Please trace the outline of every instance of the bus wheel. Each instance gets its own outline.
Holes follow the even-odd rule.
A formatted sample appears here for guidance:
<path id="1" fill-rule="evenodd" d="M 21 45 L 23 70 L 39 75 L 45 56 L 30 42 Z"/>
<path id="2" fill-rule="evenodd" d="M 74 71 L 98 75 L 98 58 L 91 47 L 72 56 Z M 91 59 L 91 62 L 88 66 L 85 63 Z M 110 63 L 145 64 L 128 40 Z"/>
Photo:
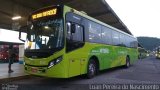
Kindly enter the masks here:
<path id="1" fill-rule="evenodd" d="M 125 67 L 128 68 L 130 67 L 130 60 L 128 56 L 126 58 L 126 62 Z"/>
<path id="2" fill-rule="evenodd" d="M 96 64 L 94 60 L 90 60 L 88 64 L 87 73 L 87 77 L 88 79 L 93 78 L 96 74 L 96 73 L 97 69 L 96 71 L 97 67 L 96 69 Z"/>

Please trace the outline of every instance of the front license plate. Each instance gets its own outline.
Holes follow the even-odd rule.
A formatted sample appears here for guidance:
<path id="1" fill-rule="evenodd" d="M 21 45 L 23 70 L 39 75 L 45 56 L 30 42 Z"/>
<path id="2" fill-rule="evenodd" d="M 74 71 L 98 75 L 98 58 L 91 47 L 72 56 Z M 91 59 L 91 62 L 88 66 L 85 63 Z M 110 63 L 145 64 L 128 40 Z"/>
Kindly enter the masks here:
<path id="1" fill-rule="evenodd" d="M 35 73 L 39 70 L 37 68 L 33 68 L 32 66 L 31 70 L 34 74 Z"/>

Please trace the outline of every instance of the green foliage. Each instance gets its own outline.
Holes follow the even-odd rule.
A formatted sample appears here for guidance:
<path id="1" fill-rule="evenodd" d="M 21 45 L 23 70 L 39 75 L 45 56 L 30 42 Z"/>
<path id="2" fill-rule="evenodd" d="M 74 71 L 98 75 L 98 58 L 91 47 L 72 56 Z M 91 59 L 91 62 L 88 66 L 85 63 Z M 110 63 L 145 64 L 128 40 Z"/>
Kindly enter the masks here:
<path id="1" fill-rule="evenodd" d="M 158 46 L 160 46 L 160 39 L 159 38 L 149 37 L 137 37 L 138 41 L 145 49 L 153 51 L 152 50 L 154 49 Z"/>

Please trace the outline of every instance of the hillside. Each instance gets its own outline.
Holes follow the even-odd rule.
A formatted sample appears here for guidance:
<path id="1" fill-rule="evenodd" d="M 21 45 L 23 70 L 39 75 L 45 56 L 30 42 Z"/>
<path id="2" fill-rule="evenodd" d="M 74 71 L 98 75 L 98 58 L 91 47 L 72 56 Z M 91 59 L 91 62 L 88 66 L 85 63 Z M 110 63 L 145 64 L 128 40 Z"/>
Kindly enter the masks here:
<path id="1" fill-rule="evenodd" d="M 149 37 L 137 37 L 138 41 L 145 49 L 149 50 L 153 50 L 155 47 L 160 46 L 160 39 L 159 38 Z"/>

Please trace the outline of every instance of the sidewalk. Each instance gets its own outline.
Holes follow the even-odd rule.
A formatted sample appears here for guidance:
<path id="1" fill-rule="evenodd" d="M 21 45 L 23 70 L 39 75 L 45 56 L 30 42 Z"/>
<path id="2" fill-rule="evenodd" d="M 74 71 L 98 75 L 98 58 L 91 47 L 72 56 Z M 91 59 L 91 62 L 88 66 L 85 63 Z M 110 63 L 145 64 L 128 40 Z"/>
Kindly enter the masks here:
<path id="1" fill-rule="evenodd" d="M 9 73 L 8 72 L 8 63 L 0 63 L 0 80 L 8 79 L 20 77 L 28 75 L 24 72 L 24 69 L 23 64 L 16 63 L 12 64 L 12 70 L 15 72 Z"/>

